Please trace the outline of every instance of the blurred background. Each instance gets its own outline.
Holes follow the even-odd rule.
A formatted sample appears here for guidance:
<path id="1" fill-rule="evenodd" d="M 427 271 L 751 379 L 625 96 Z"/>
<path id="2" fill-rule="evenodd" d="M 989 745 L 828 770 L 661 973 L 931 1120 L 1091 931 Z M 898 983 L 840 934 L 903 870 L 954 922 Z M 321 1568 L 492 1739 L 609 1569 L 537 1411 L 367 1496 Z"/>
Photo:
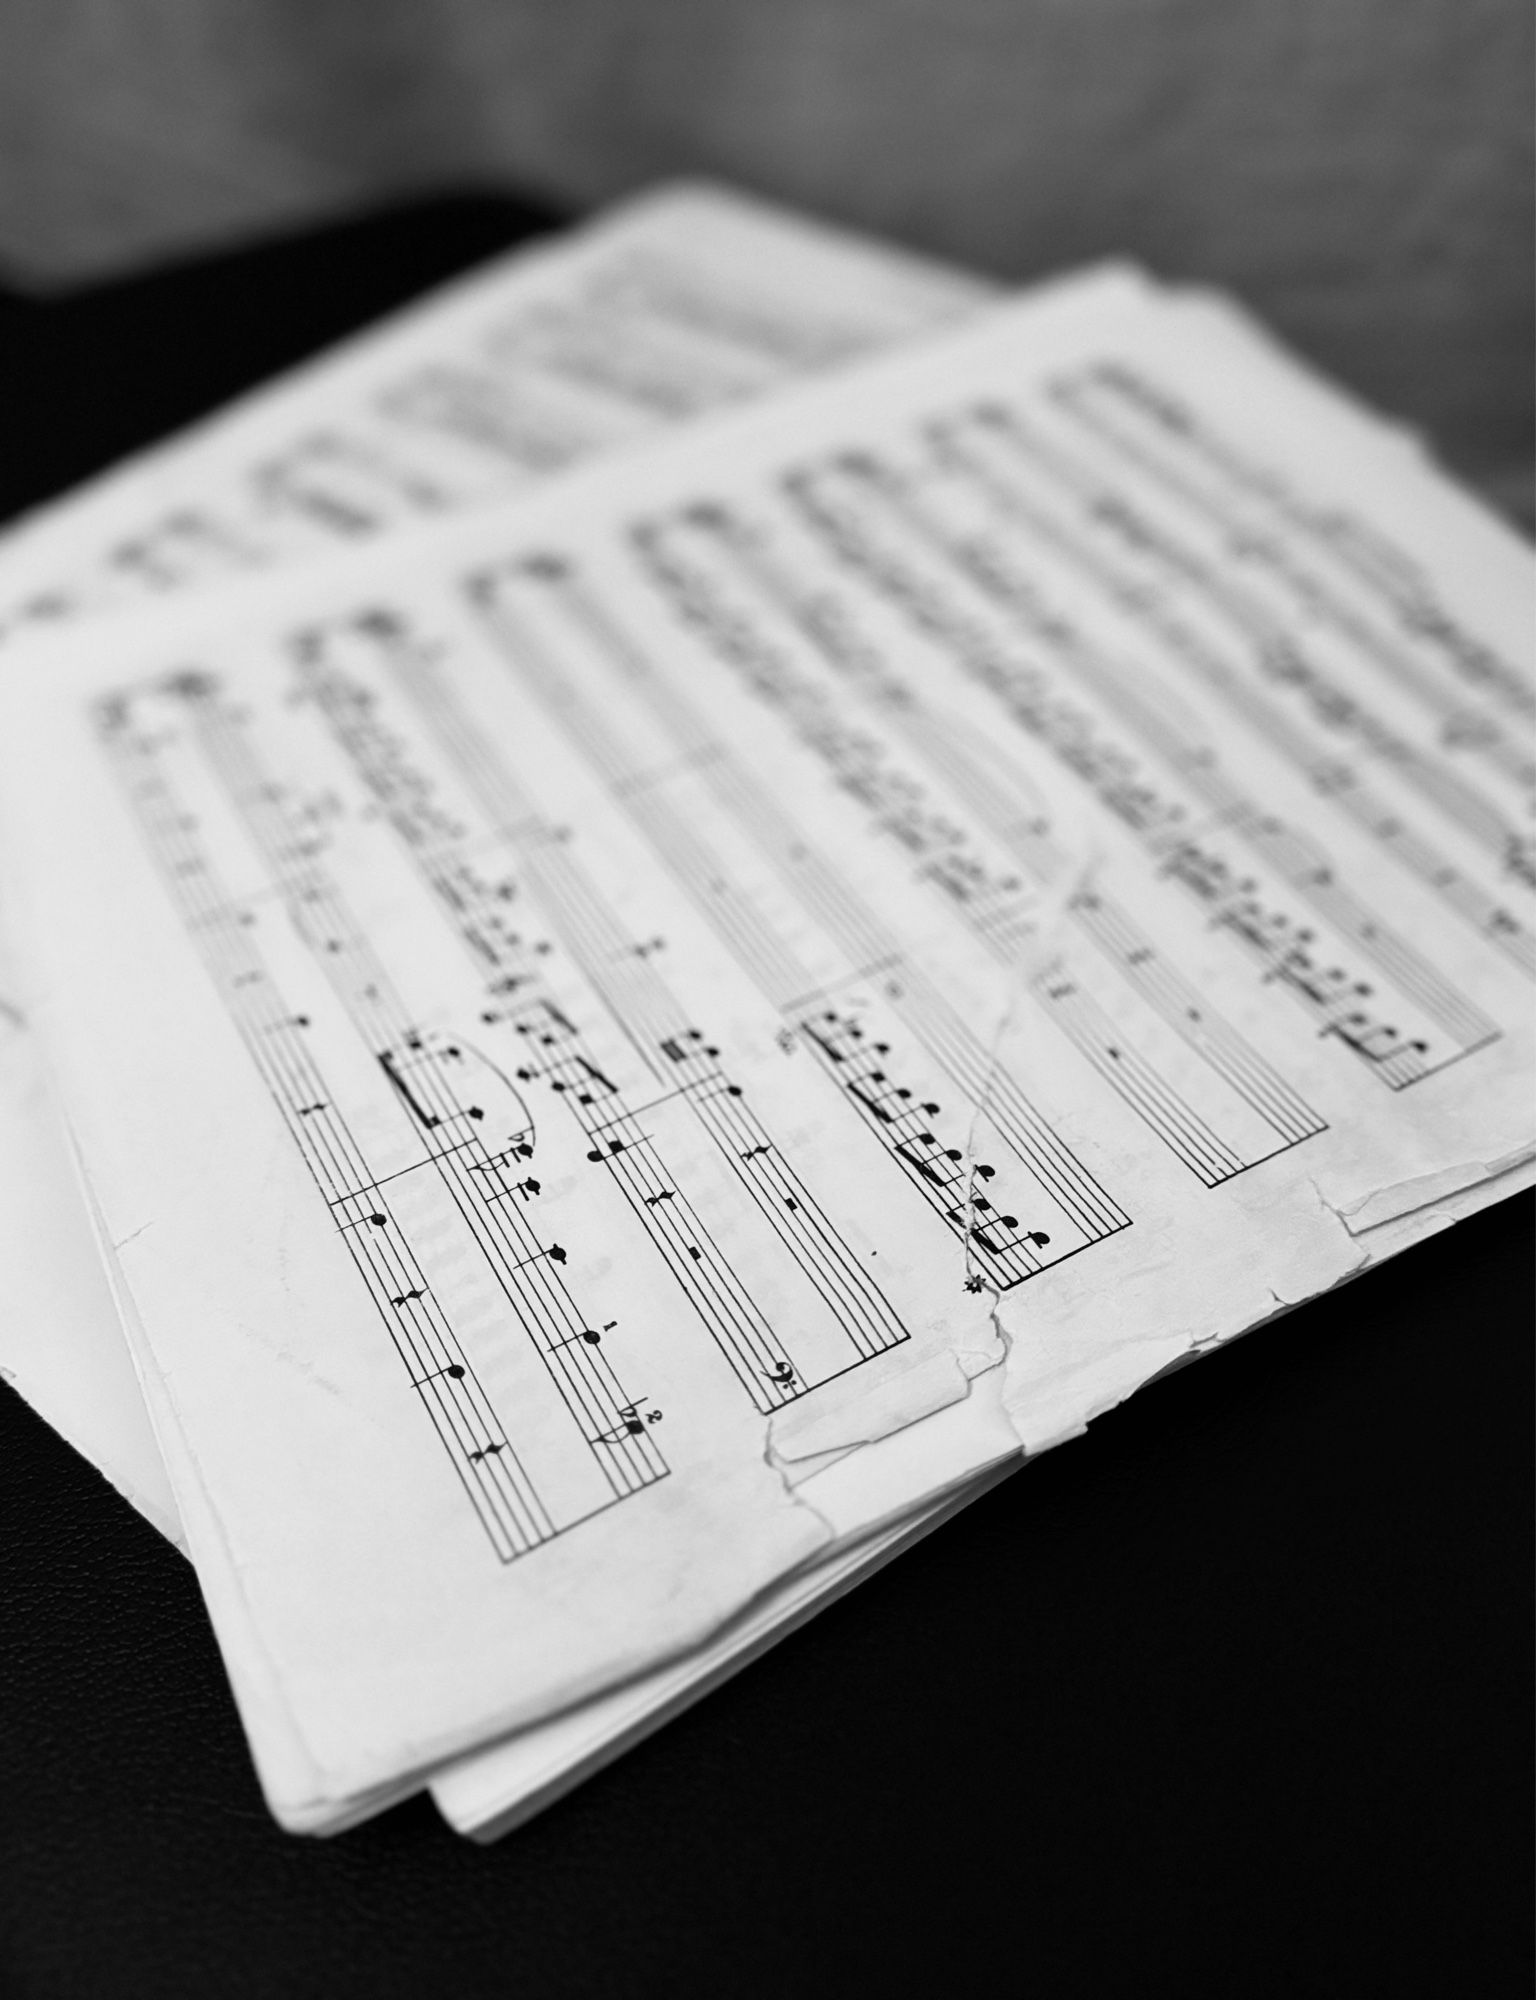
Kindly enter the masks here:
<path id="1" fill-rule="evenodd" d="M 1529 0 L 9 0 L 0 13 L 0 281 L 15 289 L 75 284 L 430 191 L 504 188 L 573 212 L 662 175 L 708 172 L 1018 280 L 1110 251 L 1233 289 L 1322 365 L 1432 432 L 1456 462 L 1496 493 L 1524 491 L 1531 455 L 1533 30 Z"/>

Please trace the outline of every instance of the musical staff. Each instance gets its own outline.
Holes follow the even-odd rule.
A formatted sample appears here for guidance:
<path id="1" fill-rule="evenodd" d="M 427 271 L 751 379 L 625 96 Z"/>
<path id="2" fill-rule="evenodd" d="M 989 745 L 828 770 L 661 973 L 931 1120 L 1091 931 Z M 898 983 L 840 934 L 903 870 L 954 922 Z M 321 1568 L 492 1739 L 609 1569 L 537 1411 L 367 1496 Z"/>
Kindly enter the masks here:
<path id="1" fill-rule="evenodd" d="M 513 1453 L 498 1452 L 487 1469 L 484 1447 L 507 1442 L 501 1423 L 429 1292 L 420 1265 L 380 1186 L 374 1182 L 346 1121 L 335 1109 L 293 1014 L 285 1010 L 249 931 L 205 864 L 188 871 L 180 814 L 167 808 L 165 784 L 146 785 L 142 774 L 161 760 L 156 738 L 136 726 L 126 704 L 117 704 L 101 718 L 101 737 L 184 916 L 192 919 L 201 955 L 225 995 L 237 1027 L 337 1225 L 370 1296 L 492 1545 L 506 1561 L 548 1540 L 554 1526 Z M 408 1298 L 426 1309 L 405 1314 Z"/>
<path id="2" fill-rule="evenodd" d="M 184 727 L 156 732 L 134 727 L 122 706 L 103 718 L 103 742 L 116 760 L 178 906 L 388 1328 L 499 1556 L 510 1561 L 666 1475 L 666 1463 L 648 1436 L 624 1454 L 596 1444 L 629 1400 L 605 1355 L 567 1337 L 587 1324 L 556 1268 L 566 1258 L 501 1198 L 516 1193 L 519 1164 L 532 1156 L 535 1136 L 521 1100 L 466 1044 L 417 1032 L 375 952 L 319 862 L 315 839 L 285 789 L 260 768 L 240 714 L 227 707 L 209 676 L 180 673 L 149 699 L 173 706 Z M 352 1121 L 321 1069 L 309 1018 L 286 1002 L 260 942 L 254 912 L 226 895 L 173 784 L 171 766 L 195 755 L 215 778 L 268 861 L 290 917 L 417 1136 L 409 1160 L 385 1176 L 371 1167 Z M 591 1505 L 557 1519 L 538 1492 L 502 1420 L 497 1417 L 429 1275 L 434 1251 L 412 1248 L 416 1239 L 441 1239 L 419 1184 L 422 1173 L 433 1175 L 484 1260 L 485 1276 L 512 1311 L 590 1455 L 601 1489 Z"/>
<path id="3" fill-rule="evenodd" d="M 365 616 L 301 642 L 302 672 L 341 747 L 400 837 L 403 850 L 446 908 L 497 1002 L 494 1015 L 523 1039 L 527 1053 L 518 1077 L 548 1084 L 592 1142 L 587 1158 L 612 1175 L 670 1271 L 758 1408 L 772 1409 L 908 1339 L 906 1327 L 720 1062 L 720 1054 L 672 995 L 648 940 L 633 940 L 501 755 L 466 721 L 429 652 L 383 618 Z M 375 712 L 366 678 L 388 675 L 426 719 L 518 859 L 521 882 L 663 1092 L 637 1107 L 593 1057 L 577 1024 L 552 996 L 537 960 L 502 914 L 508 897 L 473 866 L 454 818 L 439 807 L 429 781 Z M 707 1132 L 738 1184 L 817 1292 L 840 1334 L 841 1351 L 832 1365 L 817 1365 L 785 1331 L 771 1327 L 703 1223 L 649 1126 L 659 1104 L 680 1102 Z"/>

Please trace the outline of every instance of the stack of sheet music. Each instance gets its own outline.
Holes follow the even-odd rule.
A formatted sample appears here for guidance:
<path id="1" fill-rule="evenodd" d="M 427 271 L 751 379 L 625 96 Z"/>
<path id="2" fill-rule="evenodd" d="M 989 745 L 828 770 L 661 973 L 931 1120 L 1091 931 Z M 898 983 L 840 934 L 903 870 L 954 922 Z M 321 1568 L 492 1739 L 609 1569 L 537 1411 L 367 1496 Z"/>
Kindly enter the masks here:
<path id="1" fill-rule="evenodd" d="M 525 1817 L 976 1493 L 1162 1372 L 1532 1181 L 1532 556 L 1397 430 L 1296 364 L 1230 305 L 1115 266 L 1005 299 L 977 280 L 706 188 L 668 189 L 491 266 L 22 525 L 0 549 L 0 786 L 7 969 L 0 1180 L 6 1376 L 195 1562 L 271 1810 L 292 1830 L 334 1831 L 425 1785 L 455 1828 L 484 1835 Z"/>

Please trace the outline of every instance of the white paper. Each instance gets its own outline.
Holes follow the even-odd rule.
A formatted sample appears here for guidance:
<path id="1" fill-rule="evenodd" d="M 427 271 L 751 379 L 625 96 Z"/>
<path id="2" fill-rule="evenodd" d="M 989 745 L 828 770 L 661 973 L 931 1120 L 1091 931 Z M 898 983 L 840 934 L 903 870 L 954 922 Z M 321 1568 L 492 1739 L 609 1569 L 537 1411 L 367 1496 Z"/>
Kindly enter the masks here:
<path id="1" fill-rule="evenodd" d="M 831 1541 L 819 1510 L 837 1492 L 848 1537 L 902 1512 L 880 1469 L 925 1420 L 972 1407 L 1006 1347 L 1006 1415 L 1031 1449 L 1055 1441 L 1154 1372 L 1360 1268 L 1369 1224 L 1404 1225 L 1530 1158 L 1528 1009 L 1516 917 L 1489 923 L 1517 885 L 1491 832 L 1524 808 L 1499 738 L 1466 738 L 1386 664 L 1407 648 L 1426 687 L 1475 681 L 1485 704 L 1523 705 L 1529 557 L 1315 391 L 1281 381 L 1264 351 L 1203 308 L 1155 308 L 1113 284 L 1002 312 L 987 326 L 466 524 L 225 605 L 219 625 L 55 660 L 53 685 L 11 689 L 9 780 L 45 1021 L 90 1173 L 214 1526 L 194 1552 L 239 1597 L 310 1764 L 298 1770 L 246 1711 L 271 1796 L 292 1823 L 317 1821 L 399 1774 L 697 1637 Z M 606 1079 L 677 1034 L 644 993 L 659 966 L 776 1137 L 790 1132 L 842 1243 L 874 1247 L 908 1335 L 834 1377 L 835 1332 L 811 1334 L 803 1357 L 757 1354 L 768 1391 L 828 1376 L 812 1395 L 752 1405 L 746 1350 L 670 1323 L 645 1337 L 679 1409 L 707 1411 L 710 1435 L 646 1573 L 597 1553 L 592 1521 L 503 1565 L 513 1593 L 543 1564 L 590 1613 L 580 1632 L 540 1602 L 551 1645 L 486 1665 L 504 1600 L 467 1602 L 474 1504 L 418 1517 L 433 1472 L 343 1297 L 337 1260 L 258 1075 L 119 803 L 102 790 L 103 744 L 205 825 L 229 901 L 255 914 L 266 973 L 301 995 L 337 1076 L 350 1061 L 319 932 L 305 929 L 306 866 L 343 872 L 352 995 L 417 981 L 405 1013 L 459 1017 L 469 991 L 409 942 L 451 905 L 421 872 L 409 897 L 383 849 L 493 854 L 558 931 L 551 960 L 612 1046 Z M 1317 590 L 1289 640 L 1354 693 L 1337 727 L 1365 746 L 1345 802 L 1296 759 L 1318 730 L 1320 684 L 1254 647 L 1251 591 L 1281 617 L 1273 555 L 1246 555 L 1241 605 L 1213 597 L 1201 512 L 1187 493 L 1156 501 L 1162 541 L 1130 541 L 1162 476 L 1086 424 L 1085 396 L 1129 393 L 1108 362 L 1180 395 L 1340 511 L 1361 513 L 1423 567 L 1411 608 L 1354 572 L 1338 585 L 1402 628 L 1365 658 L 1337 646 Z M 1042 508 L 1025 422 L 1117 484 L 1119 511 L 1052 465 Z M 310 1291 L 325 1299 L 322 1378 L 280 1325 Z M 527 886 L 575 862 L 621 930 L 570 926 L 588 893 Z M 931 1479 L 936 1492 L 998 1451 L 995 1412 Z M 306 1532 L 303 1574 L 277 1559 L 311 1518 L 341 1512 L 348 1562 Z M 1087 525 L 1103 561 L 1141 565 L 1135 593 L 1086 568 L 1073 539 Z M 374 1444 L 403 1467 L 403 1491 L 360 1505 Z M 382 1132 L 378 1077 L 353 1055 L 348 1084 Z M 98 743 L 82 698 L 131 693 Z M 612 1510 L 639 1517 L 680 1488 L 669 1474 Z M 209 1180 L 218 1134 L 241 1137 L 227 1188 Z M 1355 809 L 1366 783 L 1395 807 L 1390 831 Z M 710 1178 L 682 1137 L 668 1139 L 681 1181 Z M 1455 878 L 1424 874 L 1424 847 L 1455 858 Z M 1169 652 L 1175 610 L 1203 647 Z M 1305 826 L 1312 876 L 1280 837 Z M 389 958 L 390 981 L 363 976 L 366 950 Z"/>

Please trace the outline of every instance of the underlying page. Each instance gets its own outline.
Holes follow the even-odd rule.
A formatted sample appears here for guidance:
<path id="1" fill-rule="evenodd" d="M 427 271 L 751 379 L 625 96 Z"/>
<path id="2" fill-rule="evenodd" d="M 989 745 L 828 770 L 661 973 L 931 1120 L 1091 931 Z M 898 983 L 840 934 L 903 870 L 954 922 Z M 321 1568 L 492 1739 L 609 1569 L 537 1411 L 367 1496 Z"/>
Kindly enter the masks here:
<path id="1" fill-rule="evenodd" d="M 540 483 L 559 470 L 805 375 L 841 368 L 865 353 L 957 321 L 986 303 L 995 288 L 962 272 L 709 183 L 675 183 L 614 205 L 583 226 L 519 246 L 33 515 L 0 542 L 0 649 L 79 617 L 359 542 L 404 523 L 484 504 Z"/>
<path id="2" fill-rule="evenodd" d="M 1370 1240 L 1531 1157 L 1517 841 L 1488 855 L 1473 837 L 1521 811 L 1508 731 L 1446 732 L 1425 692 L 1466 681 L 1522 713 L 1528 557 L 1361 428 L 1214 314 L 1161 312 L 1110 287 L 1004 312 L 988 327 L 474 523 L 228 607 L 229 627 L 166 633 L 135 662 L 80 657 L 11 692 L 11 791 L 26 856 L 52 851 L 71 926 L 31 913 L 47 1024 L 97 1193 L 217 1528 L 197 1557 L 239 1594 L 311 1761 L 295 1771 L 257 1737 L 270 1791 L 291 1821 L 320 1819 L 357 1792 L 697 1637 L 759 1587 L 1008 1450 L 988 1388 L 1003 1374 L 1014 1432 L 1046 1444 L 1151 1373 L 1359 1268 Z M 566 1367 L 521 1293 L 512 1320 L 474 1289 L 497 1264 L 601 1284 L 615 1230 L 658 1294 L 640 1341 L 569 1303 L 577 1361 L 616 1369 L 583 1450 L 634 1458 L 623 1502 L 589 1517 L 570 1463 L 540 1441 L 577 1530 L 520 1480 L 521 1449 L 474 1401 L 493 1364 L 524 1390 Z M 422 1504 L 430 1479 L 347 1289 L 365 1288 L 390 1334 L 438 1311 L 442 1283 L 457 1313 L 396 1353 L 447 1424 L 470 1514 L 500 1523 L 500 1587 L 471 1591 L 465 1519 Z M 1202 477 L 1132 430 L 1155 410 L 1185 446 L 1264 448 L 1252 508 L 1305 514 L 1309 568 L 1275 563 L 1273 528 L 1234 595 Z M 439 1127 L 472 1132 L 532 1263 L 485 1248 Z M 551 1576 L 573 1617 L 544 1652 L 488 1660 L 506 1608 Z M 1322 680 L 1350 688 L 1359 766 L 1300 764 Z M 977 1416 L 946 1462 L 890 1482 L 905 1434 L 949 1410 Z M 654 1469 L 653 1373 L 686 1416 L 681 1486 Z M 666 1535 L 639 1535 L 656 1570 L 606 1555 L 676 1493 Z M 376 1191 L 416 1175 L 411 1258 L 374 1263 L 412 1234 Z M 345 1588 L 312 1515 L 346 1523 Z M 305 1473 L 276 1494 L 259 1439 Z M 375 1445 L 402 1468 L 379 1506 Z M 315 1225 L 340 1200 L 340 1243 Z"/>

